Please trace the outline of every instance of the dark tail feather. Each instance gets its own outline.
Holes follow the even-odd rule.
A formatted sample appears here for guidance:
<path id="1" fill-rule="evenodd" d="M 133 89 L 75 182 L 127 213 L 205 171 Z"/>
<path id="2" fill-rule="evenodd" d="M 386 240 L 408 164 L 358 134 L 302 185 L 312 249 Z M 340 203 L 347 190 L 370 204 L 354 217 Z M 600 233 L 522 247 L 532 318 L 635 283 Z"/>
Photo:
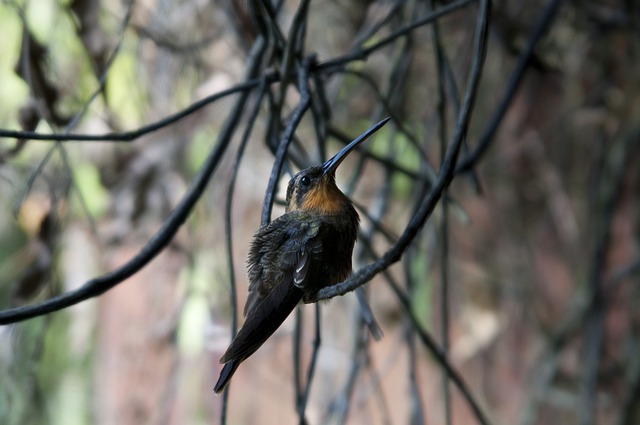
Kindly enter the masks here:
<path id="1" fill-rule="evenodd" d="M 225 364 L 221 372 L 217 382 L 214 388 L 214 393 L 219 393 L 224 390 L 230 381 L 231 378 L 237 369 L 241 362 L 237 360 L 232 360 Z"/>
<path id="2" fill-rule="evenodd" d="M 216 393 L 221 392 L 225 387 L 240 364 L 243 361 L 254 353 L 276 330 L 280 326 L 302 298 L 305 292 L 292 285 L 281 284 L 277 287 L 258 304 L 248 312 L 246 320 L 242 327 L 221 359 L 221 363 L 225 363 L 214 389 Z"/>

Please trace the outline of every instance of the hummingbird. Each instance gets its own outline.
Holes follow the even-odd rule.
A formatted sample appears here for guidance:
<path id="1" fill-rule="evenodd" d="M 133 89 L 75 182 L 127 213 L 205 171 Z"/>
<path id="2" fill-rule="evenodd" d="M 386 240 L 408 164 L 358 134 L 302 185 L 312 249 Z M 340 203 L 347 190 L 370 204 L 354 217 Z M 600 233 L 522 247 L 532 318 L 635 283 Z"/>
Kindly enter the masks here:
<path id="1" fill-rule="evenodd" d="M 220 360 L 224 365 L 214 389 L 219 394 L 227 385 L 240 364 L 259 349 L 285 320 L 301 300 L 305 300 L 319 289 L 336 284 L 346 279 L 352 272 L 352 254 L 359 228 L 359 217 L 351 201 L 336 185 L 335 173 L 338 167 L 351 151 L 390 120 L 386 118 L 371 127 L 324 163 L 301 170 L 289 182 L 287 187 L 285 213 L 268 224 L 261 226 L 253 237 L 247 260 L 249 285 L 247 301 L 244 310 L 245 322 Z"/>

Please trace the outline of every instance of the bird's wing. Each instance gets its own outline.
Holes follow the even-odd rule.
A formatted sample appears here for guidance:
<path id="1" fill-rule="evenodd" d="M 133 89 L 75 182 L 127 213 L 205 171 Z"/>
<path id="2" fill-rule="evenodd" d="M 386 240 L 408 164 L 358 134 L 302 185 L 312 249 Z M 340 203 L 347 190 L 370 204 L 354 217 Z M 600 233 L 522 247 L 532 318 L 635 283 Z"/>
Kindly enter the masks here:
<path id="1" fill-rule="evenodd" d="M 256 234 L 252 243 L 248 258 L 250 283 L 248 296 L 244 311 L 245 317 L 254 308 L 279 285 L 294 285 L 302 289 L 308 286 L 309 279 L 313 277 L 314 261 L 321 251 L 321 241 L 317 237 L 320 226 L 319 222 L 292 212 L 282 216 L 260 229 Z"/>
<path id="2" fill-rule="evenodd" d="M 304 288 L 317 277 L 318 256 L 321 251 L 320 240 L 316 238 L 320 224 L 290 213 L 282 216 L 258 231 L 253 241 L 249 255 L 249 275 L 251 282 L 245 312 L 246 319 L 242 327 L 221 359 L 222 364 L 233 360 L 242 361 L 251 355 L 269 338 L 284 321 L 302 298 L 304 294 Z"/>

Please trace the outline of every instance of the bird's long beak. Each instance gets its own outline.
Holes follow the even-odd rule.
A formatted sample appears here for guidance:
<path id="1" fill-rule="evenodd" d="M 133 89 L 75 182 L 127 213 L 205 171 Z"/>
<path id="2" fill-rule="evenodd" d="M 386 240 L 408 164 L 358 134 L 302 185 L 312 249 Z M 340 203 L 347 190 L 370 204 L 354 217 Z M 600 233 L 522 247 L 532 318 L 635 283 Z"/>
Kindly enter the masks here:
<path id="1" fill-rule="evenodd" d="M 389 121 L 390 117 L 387 117 L 371 127 L 358 137 L 343 148 L 330 159 L 323 163 L 322 167 L 323 171 L 323 176 L 334 172 L 348 154 L 357 146 L 364 141 L 371 135 L 383 126 Z"/>

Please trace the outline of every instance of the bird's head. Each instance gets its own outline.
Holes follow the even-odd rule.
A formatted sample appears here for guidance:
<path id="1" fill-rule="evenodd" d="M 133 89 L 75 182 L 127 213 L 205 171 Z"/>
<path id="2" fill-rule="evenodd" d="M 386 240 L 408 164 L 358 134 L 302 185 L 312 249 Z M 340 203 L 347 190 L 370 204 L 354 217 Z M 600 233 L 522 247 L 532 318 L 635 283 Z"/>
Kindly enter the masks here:
<path id="1" fill-rule="evenodd" d="M 386 118 L 370 128 L 342 149 L 330 159 L 320 165 L 307 168 L 297 173 L 290 181 L 287 188 L 286 207 L 287 212 L 298 210 L 314 212 L 331 215 L 340 213 L 346 205 L 351 205 L 350 201 L 338 188 L 335 181 L 335 172 L 344 159 L 352 150 L 385 124 L 390 118 Z"/>

